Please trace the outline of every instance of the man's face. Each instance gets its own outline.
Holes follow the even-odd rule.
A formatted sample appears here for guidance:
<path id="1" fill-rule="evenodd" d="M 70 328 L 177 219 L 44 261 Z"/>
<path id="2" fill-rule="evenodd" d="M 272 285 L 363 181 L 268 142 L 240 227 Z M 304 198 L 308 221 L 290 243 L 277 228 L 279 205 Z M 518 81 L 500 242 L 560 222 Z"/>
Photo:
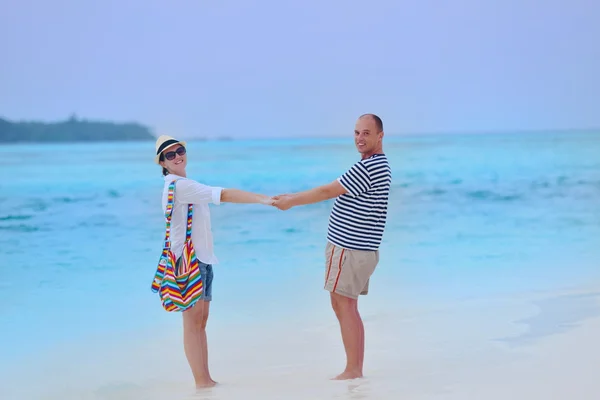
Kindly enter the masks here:
<path id="1" fill-rule="evenodd" d="M 367 157 L 375 153 L 379 147 L 383 136 L 383 132 L 379 132 L 375 121 L 371 116 L 367 116 L 358 119 L 355 126 L 355 144 L 359 153 Z"/>

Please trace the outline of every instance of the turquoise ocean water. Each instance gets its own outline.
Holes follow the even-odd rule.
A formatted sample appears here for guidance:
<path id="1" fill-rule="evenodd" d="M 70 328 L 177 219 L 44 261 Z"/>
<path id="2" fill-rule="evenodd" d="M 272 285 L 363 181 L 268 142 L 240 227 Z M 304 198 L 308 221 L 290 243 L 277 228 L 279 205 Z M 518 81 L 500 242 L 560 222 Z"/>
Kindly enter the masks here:
<path id="1" fill-rule="evenodd" d="M 371 282 L 371 294 L 361 302 L 365 308 L 379 303 L 398 310 L 415 305 L 578 286 L 600 278 L 600 133 L 548 133 L 544 134 L 437 135 L 385 138 L 384 150 L 390 160 L 393 176 L 388 217 L 379 266 Z M 2 259 L 0 289 L 3 299 L 0 309 L 0 369 L 37 359 L 52 349 L 72 343 L 95 345 L 104 338 L 130 334 L 143 336 L 164 329 L 180 329 L 179 315 L 165 313 L 150 288 L 165 229 L 159 202 L 163 183 L 159 167 L 153 164 L 153 142 L 55 145 L 10 145 L 0 147 L 0 255 Z M 241 324 L 256 327 L 298 318 L 304 325 L 333 317 L 322 284 L 327 221 L 332 201 L 281 211 L 266 206 L 226 204 L 211 207 L 215 249 L 220 262 L 215 268 L 214 299 L 211 310 L 211 327 Z M 359 159 L 351 135 L 347 138 L 228 141 L 193 141 L 188 144 L 188 176 L 210 185 L 238 188 L 271 195 L 299 191 L 332 181 Z"/>

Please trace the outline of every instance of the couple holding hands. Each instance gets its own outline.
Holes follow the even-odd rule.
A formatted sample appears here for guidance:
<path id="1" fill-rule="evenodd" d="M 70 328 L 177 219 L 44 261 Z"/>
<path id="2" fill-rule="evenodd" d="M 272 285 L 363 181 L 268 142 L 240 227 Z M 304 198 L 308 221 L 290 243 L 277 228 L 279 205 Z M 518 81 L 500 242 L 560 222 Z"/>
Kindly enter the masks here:
<path id="1" fill-rule="evenodd" d="M 374 114 L 363 114 L 356 122 L 354 132 L 355 145 L 362 158 L 333 182 L 302 192 L 271 197 L 235 189 L 208 186 L 186 177 L 186 143 L 168 136 L 157 138 L 155 162 L 161 166 L 165 182 L 162 200 L 162 207 L 168 215 L 165 249 L 170 250 L 176 278 L 180 268 L 185 268 L 187 264 L 196 262 L 199 272 L 197 281 L 186 289 L 197 297 L 192 306 L 175 310 L 174 305 L 170 311 L 183 311 L 184 350 L 198 388 L 216 385 L 209 372 L 206 329 L 212 295 L 213 267 L 218 261 L 214 254 L 208 203 L 218 205 L 222 202 L 239 203 L 254 203 L 274 206 L 281 210 L 336 198 L 330 215 L 324 254 L 325 268 L 324 289 L 330 292 L 331 304 L 340 325 L 346 356 L 346 369 L 334 379 L 355 379 L 363 376 L 364 343 L 364 327 L 358 309 L 358 296 L 368 294 L 369 280 L 379 261 L 379 249 L 386 221 L 391 172 L 382 144 L 384 134 L 382 120 Z M 158 291 L 164 271 L 160 275 L 158 271 L 153 286 L 153 291 Z"/>

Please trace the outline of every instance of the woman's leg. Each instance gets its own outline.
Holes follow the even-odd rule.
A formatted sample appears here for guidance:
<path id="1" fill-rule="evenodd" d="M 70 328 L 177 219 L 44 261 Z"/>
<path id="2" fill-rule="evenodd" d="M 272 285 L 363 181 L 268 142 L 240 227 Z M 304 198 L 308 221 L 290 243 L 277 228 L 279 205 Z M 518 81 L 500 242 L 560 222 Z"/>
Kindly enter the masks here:
<path id="1" fill-rule="evenodd" d="M 184 348 L 186 356 L 194 377 L 196 385 L 199 388 L 215 386 L 216 382 L 211 379 L 208 367 L 208 354 L 207 345 L 206 326 L 209 313 L 209 302 L 200 300 L 190 309 L 183 312 L 184 340 Z"/>
<path id="2" fill-rule="evenodd" d="M 210 303 L 212 300 L 212 289 L 214 276 L 213 269 L 212 265 L 207 264 L 200 262 L 200 268 L 203 278 L 204 290 L 203 297 L 202 297 L 205 309 L 204 318 L 204 327 L 206 327 L 206 323 L 208 319 L 209 313 Z M 203 349 L 203 354 L 205 354 L 204 361 L 204 370 L 206 371 L 206 375 L 210 377 L 209 369 L 208 364 L 208 354 L 207 337 L 205 332 L 204 338 L 202 343 Z M 210 378 L 213 384 L 217 384 L 218 383 Z"/>
<path id="3" fill-rule="evenodd" d="M 210 301 L 200 301 L 203 303 L 205 312 L 204 315 L 204 334 L 201 340 L 202 347 L 204 356 L 203 361 L 204 359 L 204 366 L 203 366 L 205 373 L 209 378 L 213 384 L 216 384 L 217 382 L 213 380 L 210 376 L 209 368 L 208 363 L 208 348 L 207 343 L 206 324 L 208 319 L 210 306 Z"/>

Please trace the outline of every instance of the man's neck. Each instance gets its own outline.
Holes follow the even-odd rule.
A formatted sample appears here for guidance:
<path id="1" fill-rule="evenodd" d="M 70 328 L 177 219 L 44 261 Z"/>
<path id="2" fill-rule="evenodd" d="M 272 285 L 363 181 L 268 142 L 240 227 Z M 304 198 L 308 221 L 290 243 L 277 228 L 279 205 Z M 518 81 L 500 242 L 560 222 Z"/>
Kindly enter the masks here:
<path id="1" fill-rule="evenodd" d="M 383 154 L 383 151 L 381 146 L 373 151 L 368 153 L 362 154 L 362 159 L 366 159 L 371 157 L 376 154 Z"/>

